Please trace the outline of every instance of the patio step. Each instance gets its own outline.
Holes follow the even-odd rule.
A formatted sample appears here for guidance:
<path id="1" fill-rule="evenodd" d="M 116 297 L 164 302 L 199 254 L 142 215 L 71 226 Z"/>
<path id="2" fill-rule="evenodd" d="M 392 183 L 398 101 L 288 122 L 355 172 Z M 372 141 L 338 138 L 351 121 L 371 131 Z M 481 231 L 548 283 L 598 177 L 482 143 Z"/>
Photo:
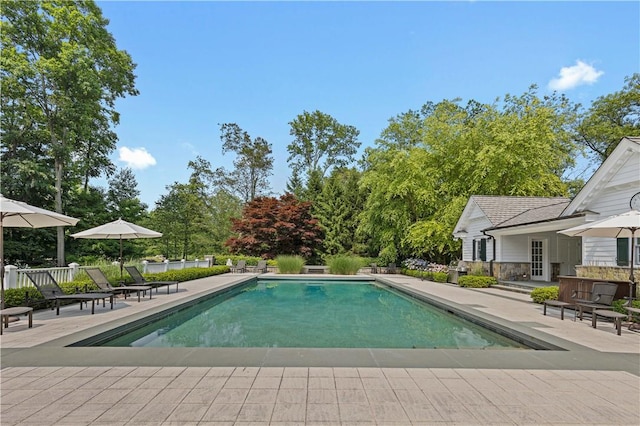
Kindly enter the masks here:
<path id="1" fill-rule="evenodd" d="M 491 288 L 493 288 L 507 291 L 525 294 L 530 294 L 533 288 L 529 287 L 521 286 L 514 285 L 510 283 L 506 284 L 505 283 L 501 283 L 497 285 L 492 285 Z"/>

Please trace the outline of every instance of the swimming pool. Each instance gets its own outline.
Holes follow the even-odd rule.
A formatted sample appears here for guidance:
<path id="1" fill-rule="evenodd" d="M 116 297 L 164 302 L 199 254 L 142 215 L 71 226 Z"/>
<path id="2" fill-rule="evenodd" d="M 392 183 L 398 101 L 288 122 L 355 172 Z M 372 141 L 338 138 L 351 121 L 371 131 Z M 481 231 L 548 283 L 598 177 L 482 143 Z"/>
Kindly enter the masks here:
<path id="1" fill-rule="evenodd" d="M 251 282 L 210 298 L 102 343 L 101 346 L 132 347 L 270 347 L 293 348 L 387 348 L 522 349 L 526 347 L 519 343 L 374 281 L 341 281 L 261 280 Z"/>

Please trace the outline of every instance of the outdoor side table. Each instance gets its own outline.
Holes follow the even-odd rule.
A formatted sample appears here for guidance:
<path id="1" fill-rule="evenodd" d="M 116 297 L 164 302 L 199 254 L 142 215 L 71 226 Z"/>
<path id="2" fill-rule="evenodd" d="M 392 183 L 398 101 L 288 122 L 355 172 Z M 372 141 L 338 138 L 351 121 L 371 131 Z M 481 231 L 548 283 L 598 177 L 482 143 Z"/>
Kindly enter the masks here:
<path id="1" fill-rule="evenodd" d="M 3 324 L 0 325 L 0 335 L 3 334 L 3 329 L 8 327 L 9 321 L 9 317 L 18 315 L 27 314 L 28 316 L 28 327 L 32 328 L 33 321 L 32 316 L 33 312 L 33 308 L 29 307 L 13 307 L 0 310 L 0 317 Z"/>
<path id="2" fill-rule="evenodd" d="M 543 303 L 543 315 L 545 315 L 546 317 L 547 306 L 559 307 L 560 308 L 561 316 L 561 320 L 564 320 L 564 308 L 567 306 L 572 306 L 572 304 L 567 302 L 564 302 L 556 300 L 548 299 L 550 300 L 545 300 Z"/>
<path id="3" fill-rule="evenodd" d="M 617 335 L 621 336 L 622 323 L 621 325 L 622 318 L 627 318 L 628 315 L 617 312 L 609 310 L 600 310 L 594 309 L 592 312 L 592 327 L 596 329 L 597 317 L 599 315 L 605 317 L 612 318 L 614 321 L 614 325 L 617 331 Z"/>

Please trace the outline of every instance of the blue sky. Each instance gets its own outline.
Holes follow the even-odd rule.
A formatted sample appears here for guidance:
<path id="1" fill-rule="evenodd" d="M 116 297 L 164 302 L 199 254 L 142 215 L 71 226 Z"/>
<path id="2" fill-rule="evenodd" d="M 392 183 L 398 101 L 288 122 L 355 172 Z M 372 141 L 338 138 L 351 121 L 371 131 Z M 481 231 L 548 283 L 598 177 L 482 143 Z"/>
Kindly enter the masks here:
<path id="1" fill-rule="evenodd" d="M 254 138 L 260 136 L 272 144 L 275 163 L 271 183 L 274 194 L 283 193 L 289 174 L 286 146 L 291 142 L 289 122 L 304 111 L 319 110 L 359 130 L 362 147 L 371 146 L 392 117 L 430 101 L 458 98 L 490 103 L 507 94 L 520 95 L 535 83 L 541 95 L 557 90 L 575 102 L 587 105 L 597 97 L 622 90 L 625 77 L 640 71 L 640 2 L 195 2 L 98 1 L 119 48 L 128 51 L 136 65 L 138 96 L 120 100 L 116 106 L 122 117 L 115 130 L 119 137 L 118 150 L 111 156 L 116 166 L 133 168 L 143 200 L 152 209 L 169 184 L 188 181 L 187 163 L 199 154 L 215 167 L 231 167 L 234 157 L 221 154 L 220 124 L 234 122 Z"/>

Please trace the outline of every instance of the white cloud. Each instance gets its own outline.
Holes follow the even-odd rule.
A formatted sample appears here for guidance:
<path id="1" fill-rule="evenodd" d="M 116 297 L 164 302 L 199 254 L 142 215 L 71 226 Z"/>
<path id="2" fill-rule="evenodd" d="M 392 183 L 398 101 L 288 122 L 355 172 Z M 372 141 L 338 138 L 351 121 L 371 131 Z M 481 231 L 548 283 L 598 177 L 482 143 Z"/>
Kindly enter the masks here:
<path id="1" fill-rule="evenodd" d="M 193 154 L 194 155 L 199 155 L 199 153 L 194 145 L 188 142 L 181 142 L 181 144 L 180 144 L 183 149 L 187 150 Z"/>
<path id="2" fill-rule="evenodd" d="M 129 168 L 133 169 L 137 169 L 141 170 L 156 164 L 155 158 L 144 148 L 133 148 L 123 147 L 119 149 L 119 156 L 118 160 L 126 163 Z"/>
<path id="3" fill-rule="evenodd" d="M 605 72 L 596 70 L 592 65 L 587 64 L 581 60 L 577 60 L 575 66 L 566 67 L 562 67 L 559 73 L 559 77 L 552 79 L 548 85 L 551 90 L 565 90 L 572 89 L 578 86 L 587 84 L 588 85 L 594 84 Z"/>

